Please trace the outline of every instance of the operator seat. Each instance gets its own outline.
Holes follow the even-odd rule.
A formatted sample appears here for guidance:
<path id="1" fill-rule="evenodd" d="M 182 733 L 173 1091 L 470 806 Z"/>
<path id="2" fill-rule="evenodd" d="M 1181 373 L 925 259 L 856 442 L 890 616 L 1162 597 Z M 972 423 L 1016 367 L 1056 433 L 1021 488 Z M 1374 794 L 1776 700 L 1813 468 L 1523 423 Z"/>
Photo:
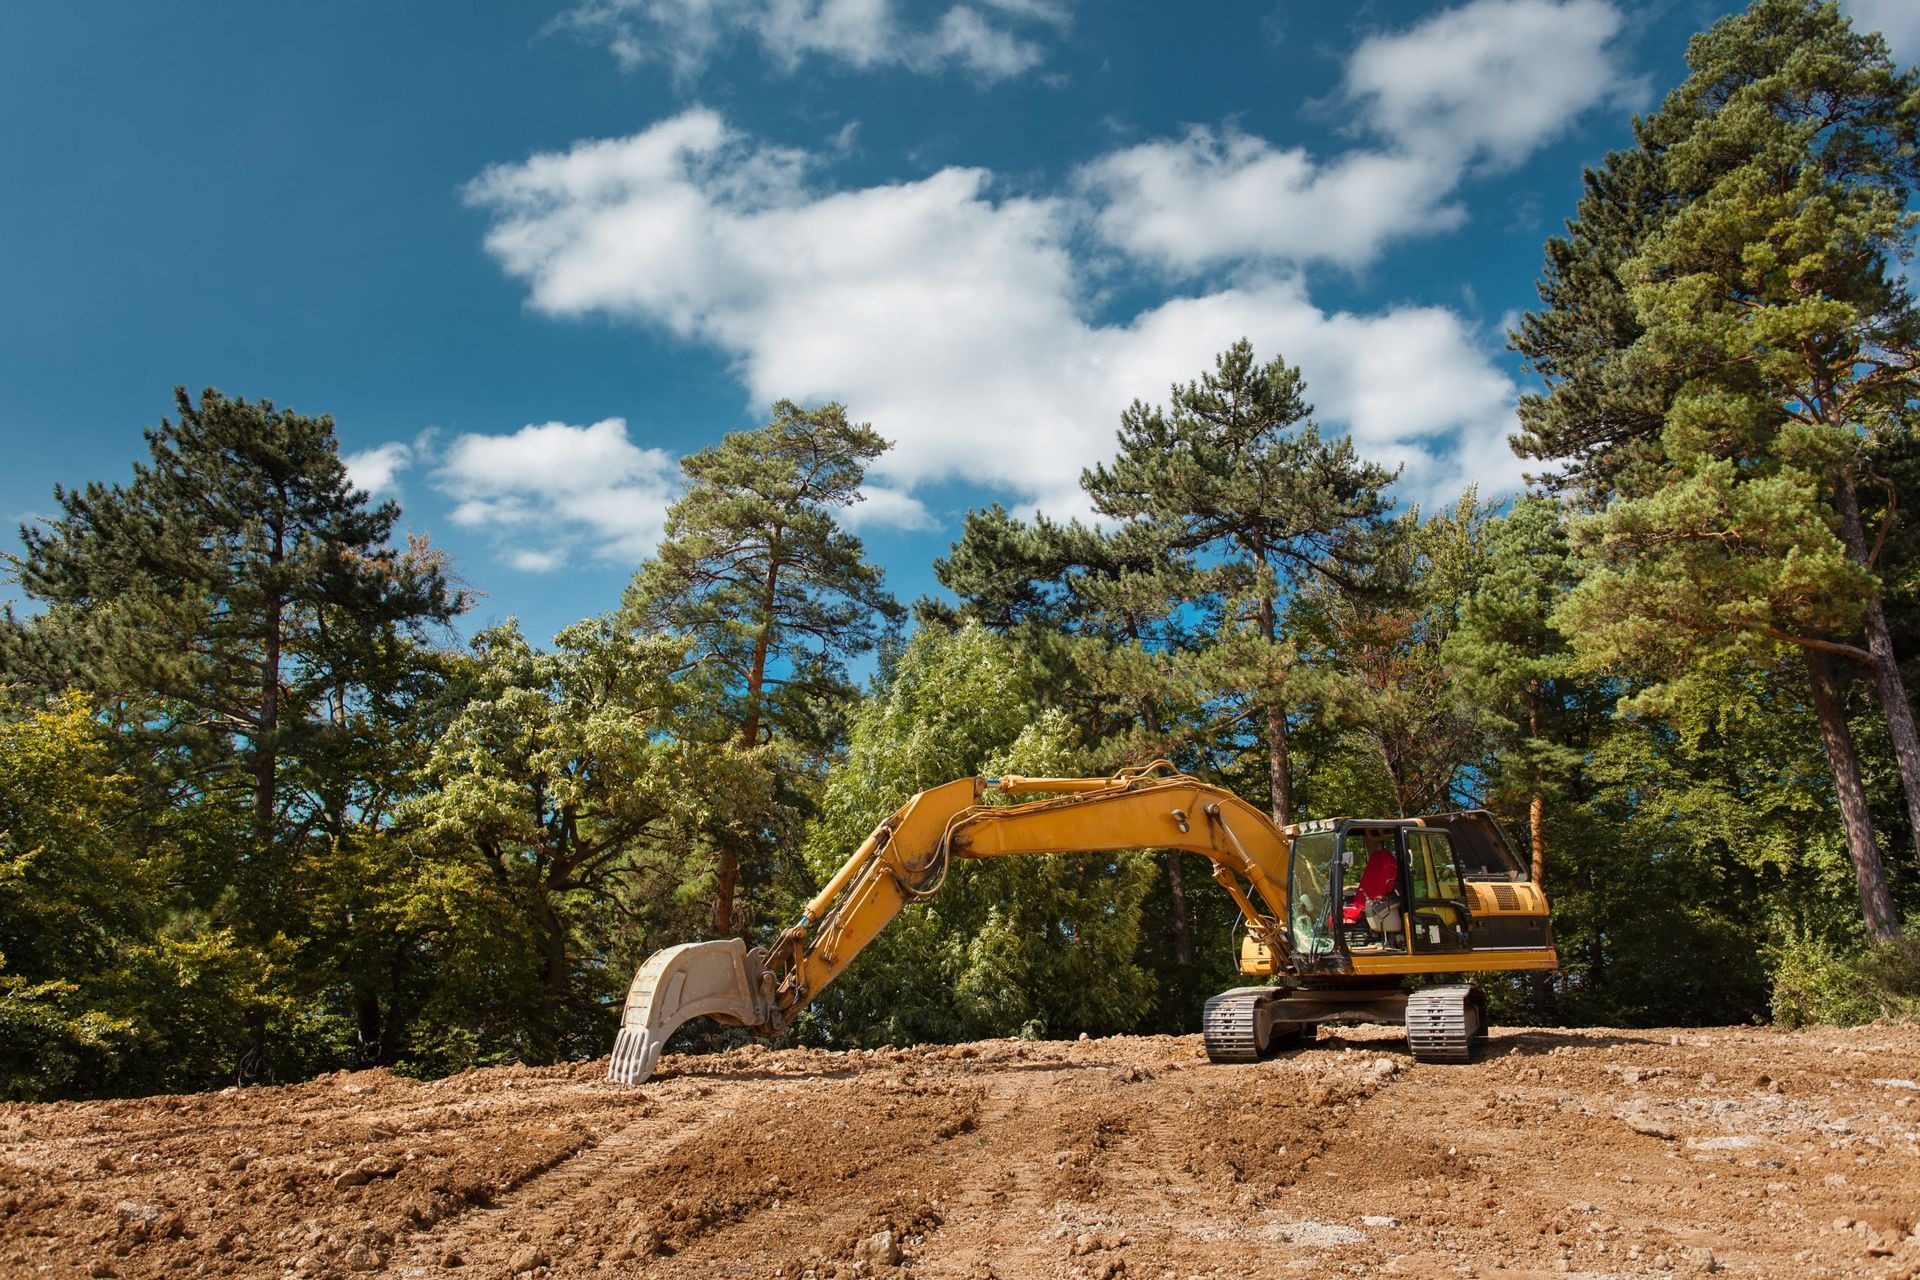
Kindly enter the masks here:
<path id="1" fill-rule="evenodd" d="M 1396 890 L 1399 876 L 1398 861 L 1394 853 L 1389 849 L 1377 847 L 1371 852 L 1357 884 L 1344 907 L 1343 922 L 1348 925 L 1360 925 L 1366 920 L 1366 906 L 1392 895 Z"/>

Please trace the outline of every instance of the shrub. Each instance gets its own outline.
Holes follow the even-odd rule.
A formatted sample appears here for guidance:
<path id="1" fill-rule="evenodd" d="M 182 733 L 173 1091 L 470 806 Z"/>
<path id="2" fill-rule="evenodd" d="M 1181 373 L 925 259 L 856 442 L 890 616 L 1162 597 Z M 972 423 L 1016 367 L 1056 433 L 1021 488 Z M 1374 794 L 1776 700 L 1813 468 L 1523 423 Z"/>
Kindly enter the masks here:
<path id="1" fill-rule="evenodd" d="M 1883 1019 L 1920 1021 L 1920 925 L 1910 924 L 1900 941 L 1849 948 L 1820 940 L 1806 939 L 1780 951 L 1773 981 L 1772 1012 L 1777 1024 L 1790 1027 L 1820 1024 L 1851 1026 Z"/>

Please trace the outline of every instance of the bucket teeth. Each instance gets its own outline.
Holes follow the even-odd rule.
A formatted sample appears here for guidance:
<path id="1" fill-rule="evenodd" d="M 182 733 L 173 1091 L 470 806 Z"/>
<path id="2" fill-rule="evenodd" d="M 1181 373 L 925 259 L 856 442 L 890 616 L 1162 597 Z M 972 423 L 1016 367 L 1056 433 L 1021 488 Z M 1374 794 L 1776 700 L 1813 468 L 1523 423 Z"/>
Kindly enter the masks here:
<path id="1" fill-rule="evenodd" d="M 608 1080 L 629 1085 L 641 1083 L 649 1077 L 657 1063 L 663 1044 L 650 1036 L 645 1028 L 632 1028 L 622 1027 L 617 1035 L 608 1070 Z"/>

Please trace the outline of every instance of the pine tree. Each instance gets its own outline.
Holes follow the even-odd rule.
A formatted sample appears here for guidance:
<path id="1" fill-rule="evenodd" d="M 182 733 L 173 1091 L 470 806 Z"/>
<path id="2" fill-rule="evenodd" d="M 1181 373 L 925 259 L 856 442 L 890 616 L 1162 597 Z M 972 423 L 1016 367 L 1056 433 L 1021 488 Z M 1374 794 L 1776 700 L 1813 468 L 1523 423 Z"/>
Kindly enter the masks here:
<path id="1" fill-rule="evenodd" d="M 1384 805 L 1366 807 L 1408 817 L 1459 807 L 1455 796 L 1476 757 L 1481 728 L 1454 690 L 1457 673 L 1445 650 L 1482 572 L 1490 510 L 1470 487 L 1450 509 L 1423 519 L 1416 508 L 1391 526 L 1391 536 L 1380 538 L 1373 590 L 1357 594 L 1324 580 L 1309 583 L 1297 597 L 1295 631 L 1307 649 L 1307 674 L 1300 683 L 1313 689 L 1321 731 L 1336 734 L 1336 747 L 1359 748 L 1370 756 L 1385 784 Z"/>
<path id="2" fill-rule="evenodd" d="M 1671 671 L 1728 646 L 1767 662 L 1769 641 L 1799 650 L 1829 753 L 1868 929 L 1883 937 L 1895 921 L 1841 695 L 1840 657 L 1867 665 L 1890 729 L 1916 843 L 1920 841 L 1920 740 L 1881 603 L 1876 536 L 1868 534 L 1860 493 L 1867 460 L 1886 436 L 1903 430 L 1920 328 L 1895 266 L 1909 251 L 1920 81 L 1893 68 L 1880 37 L 1855 35 L 1835 6 L 1802 0 L 1761 0 L 1689 44 L 1690 78 L 1638 127 L 1639 156 L 1615 156 L 1589 188 L 1568 240 L 1550 243 L 1543 311 L 1523 325 L 1515 343 L 1555 385 L 1524 407 L 1523 451 L 1564 458 L 1565 473 L 1603 513 L 1577 531 L 1597 566 L 1563 613 L 1587 663 Z"/>
<path id="3" fill-rule="evenodd" d="M 763 428 L 735 433 L 682 461 L 689 487 L 668 511 L 665 540 L 627 588 L 622 610 L 623 623 L 640 631 L 685 633 L 696 640 L 695 660 L 705 664 L 728 706 L 733 736 L 743 751 L 775 740 L 818 762 L 838 737 L 840 718 L 855 694 L 844 669 L 848 659 L 870 651 L 902 611 L 884 587 L 884 573 L 866 560 L 862 542 L 839 524 L 837 513 L 859 500 L 866 466 L 889 446 L 870 426 L 852 424 L 838 403 L 805 410 L 783 399 Z M 712 928 L 717 935 L 739 929 L 740 849 L 723 845 L 719 850 Z"/>
<path id="4" fill-rule="evenodd" d="M 1659 439 L 1676 378 L 1638 358 L 1635 346 L 1645 331 L 1620 272 L 1677 202 L 1645 122 L 1635 121 L 1640 147 L 1613 152 L 1583 175 L 1584 191 L 1565 234 L 1547 240 L 1546 261 L 1538 288 L 1543 307 L 1524 316 L 1510 338 L 1511 345 L 1546 383 L 1546 390 L 1522 395 L 1519 406 L 1520 431 L 1511 438 L 1517 454 L 1552 464 L 1534 479 L 1586 507 L 1599 508 L 1617 491 L 1649 483 L 1641 475 L 1660 466 Z"/>
<path id="5" fill-rule="evenodd" d="M 1576 765 L 1579 753 L 1566 739 L 1566 721 L 1579 694 L 1572 686 L 1572 655 L 1566 638 L 1551 624 L 1553 610 L 1577 580 L 1561 511 L 1553 500 L 1535 496 L 1522 499 L 1487 529 L 1485 568 L 1461 607 L 1458 627 L 1445 641 L 1444 656 L 1454 670 L 1460 696 L 1481 725 L 1494 731 L 1501 773 L 1524 788 L 1532 877 L 1544 884 L 1546 860 L 1546 813 L 1549 788 Z"/>
<path id="6" fill-rule="evenodd" d="M 407 696 L 406 686 L 418 666 L 412 648 L 466 607 L 439 556 L 420 542 L 396 549 L 389 541 L 400 510 L 354 488 L 339 457 L 333 421 L 205 390 L 196 402 L 180 387 L 175 394 L 177 417 L 145 433 L 151 456 L 128 484 L 55 490 L 60 515 L 22 530 L 24 552 L 7 563 L 27 595 L 47 606 L 42 616 L 9 628 L 8 678 L 42 690 L 73 686 L 120 710 L 123 731 L 166 755 L 176 781 L 207 798 L 243 793 L 251 839 L 227 875 L 241 890 L 240 911 L 257 931 L 297 915 L 285 869 L 308 835 L 339 819 L 352 800 L 350 778 L 368 771 L 353 749 L 353 711 Z"/>
<path id="7" fill-rule="evenodd" d="M 1909 255 L 1916 216 L 1907 210 L 1920 174 L 1920 76 L 1894 69 L 1880 37 L 1856 35 L 1836 8 L 1786 0 L 1766 0 L 1694 40 L 1688 52 L 1693 72 L 1660 113 L 1672 137 L 1662 159 L 1678 185 L 1703 188 L 1661 224 L 1625 271 L 1645 327 L 1644 360 L 1684 379 L 1668 416 L 1667 449 L 1684 468 L 1731 460 L 1743 475 L 1775 469 L 1808 477 L 1822 522 L 1833 526 L 1852 570 L 1839 579 L 1853 588 L 1858 615 L 1845 632 L 1865 631 L 1866 651 L 1845 654 L 1868 665 L 1875 678 L 1906 789 L 1912 835 L 1920 845 L 1920 737 L 1881 604 L 1876 541 L 1864 522 L 1860 486 L 1875 483 L 1866 465 L 1878 439 L 1903 432 L 1908 403 L 1920 386 L 1920 319 L 1897 265 Z M 1845 652 L 1814 642 L 1823 655 Z"/>
<path id="8" fill-rule="evenodd" d="M 1282 625 L 1289 596 L 1307 582 L 1320 581 L 1350 593 L 1362 590 L 1391 506 L 1383 493 L 1395 474 L 1357 458 L 1350 440 L 1324 441 L 1311 421 L 1301 372 L 1278 357 L 1262 366 L 1243 339 L 1217 358 L 1214 369 L 1195 382 L 1173 387 L 1167 409 L 1136 402 L 1123 414 L 1117 457 L 1084 473 L 1082 482 L 1102 516 L 1156 527 L 1170 551 L 1190 558 L 1184 598 L 1216 600 L 1237 668 L 1234 674 L 1264 730 L 1272 813 L 1281 825 L 1292 821 L 1292 770 L 1288 747 L 1288 680 L 1296 655 L 1288 651 Z"/>
<path id="9" fill-rule="evenodd" d="M 1219 726 L 1210 726 L 1205 621 L 1183 605 L 1194 580 L 1191 560 L 1168 545 L 1165 526 L 1138 520 L 1105 532 L 1074 521 L 1062 525 L 1041 514 L 1022 522 L 997 505 L 969 514 L 950 555 L 935 562 L 936 577 L 962 601 L 956 610 L 928 600 L 916 605 L 922 619 L 952 626 L 970 620 L 1017 637 L 1047 697 L 1080 731 L 1099 770 L 1167 758 L 1203 772 Z M 1186 888 L 1188 854 L 1169 849 L 1164 855 L 1165 927 L 1147 930 L 1150 941 L 1166 934 L 1169 954 L 1155 968 L 1162 976 L 1161 1012 L 1178 1007 L 1183 1026 L 1188 998 L 1166 999 L 1168 989 L 1192 985 L 1194 916 Z M 1159 916 L 1158 898 L 1147 909 Z"/>
<path id="10" fill-rule="evenodd" d="M 1063 525 L 1039 513 L 1030 521 L 1019 519 L 998 503 L 969 511 L 964 518 L 961 533 L 946 556 L 934 559 L 932 567 L 937 581 L 961 601 L 956 609 L 929 598 L 915 603 L 921 618 L 949 626 L 972 620 L 1003 634 L 1030 626 L 1042 632 L 1072 627 L 1085 620 L 1087 614 L 1075 586 L 1085 575 L 1118 572 L 1112 549 L 1100 532 L 1075 521 Z"/>

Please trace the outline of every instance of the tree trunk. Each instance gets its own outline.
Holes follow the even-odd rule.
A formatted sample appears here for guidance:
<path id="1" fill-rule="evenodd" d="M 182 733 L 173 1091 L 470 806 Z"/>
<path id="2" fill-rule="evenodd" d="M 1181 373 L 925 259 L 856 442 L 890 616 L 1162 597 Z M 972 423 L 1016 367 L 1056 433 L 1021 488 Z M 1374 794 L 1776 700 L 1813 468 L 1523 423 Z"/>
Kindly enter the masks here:
<path id="1" fill-rule="evenodd" d="M 1271 811 L 1275 824 L 1284 828 L 1292 822 L 1291 773 L 1287 736 L 1286 708 L 1276 697 L 1270 702 L 1267 713 L 1270 778 L 1272 801 Z"/>
<path id="2" fill-rule="evenodd" d="M 765 675 L 771 644 L 780 564 L 778 556 L 779 531 L 775 530 L 770 538 L 768 567 L 765 578 L 760 625 L 757 632 L 747 681 L 746 708 L 740 743 L 741 750 L 750 750 L 759 745 Z M 712 932 L 722 937 L 734 934 L 740 863 L 737 850 L 723 839 L 717 851 L 717 880 Z"/>
<path id="3" fill-rule="evenodd" d="M 249 900 L 243 907 L 261 935 L 271 935 L 277 908 L 277 881 L 274 853 L 277 822 L 277 736 L 281 694 L 281 675 L 285 602 L 279 586 L 279 570 L 284 557 L 284 533 L 277 525 L 272 532 L 264 606 L 258 718 L 254 736 L 252 769 L 253 847 L 248 862 L 253 883 L 245 889 Z M 252 1045 L 265 1053 L 264 1025 Z"/>
<path id="4" fill-rule="evenodd" d="M 1385 735 L 1376 733 L 1371 735 L 1375 740 L 1382 766 L 1388 777 L 1394 794 L 1395 817 L 1404 818 L 1409 816 L 1411 788 L 1405 783 L 1403 762 L 1397 760 L 1391 743 Z"/>
<path id="5" fill-rule="evenodd" d="M 1183 966 L 1191 963 L 1192 955 L 1190 920 L 1182 878 L 1182 852 L 1177 849 L 1167 850 L 1167 871 L 1170 902 L 1170 923 L 1176 963 Z M 1155 754 L 1167 754 L 1167 744 L 1163 737 L 1161 720 L 1151 697 L 1141 698 L 1141 715 L 1152 739 Z M 1129 636 L 1137 643 L 1140 639 L 1138 626 L 1129 626 Z"/>
<path id="6" fill-rule="evenodd" d="M 1171 902 L 1171 927 L 1176 964 L 1184 966 L 1192 962 L 1191 930 L 1183 884 L 1182 852 L 1177 849 L 1167 851 L 1167 870 L 1169 891 Z"/>
<path id="7" fill-rule="evenodd" d="M 734 912 L 738 887 L 739 859 L 734 849 L 723 839 L 718 848 L 717 869 L 718 873 L 712 930 L 718 938 L 734 934 Z"/>
<path id="8" fill-rule="evenodd" d="M 1291 772 L 1287 734 L 1287 713 L 1285 705 L 1277 690 L 1263 690 L 1260 695 L 1265 700 L 1271 794 L 1271 811 L 1275 824 L 1283 827 L 1292 823 Z M 1277 615 L 1273 597 L 1262 595 L 1259 606 L 1259 618 L 1262 635 L 1269 646 L 1278 646 Z"/>
<path id="9" fill-rule="evenodd" d="M 1529 819 L 1531 848 L 1530 865 L 1530 876 L 1535 885 L 1544 889 L 1544 797 L 1537 789 L 1531 796 L 1529 804 Z"/>
<path id="10" fill-rule="evenodd" d="M 378 992 L 362 986 L 355 995 L 357 1033 L 361 1063 L 370 1064 L 384 1060 L 383 1012 Z"/>
<path id="11" fill-rule="evenodd" d="M 1852 739 L 1835 681 L 1835 662 L 1832 654 L 1803 647 L 1816 712 L 1829 759 L 1864 918 L 1869 934 L 1878 941 L 1891 941 L 1898 937 L 1898 923 L 1892 902 Z"/>
<path id="12" fill-rule="evenodd" d="M 1541 788 L 1536 757 L 1534 784 L 1529 804 L 1530 868 L 1532 882 L 1537 886 L 1544 888 L 1544 796 Z M 1540 681 L 1534 678 L 1528 685 L 1529 738 L 1536 744 L 1539 738 L 1540 700 Z"/>
<path id="13" fill-rule="evenodd" d="M 539 1035 L 544 1042 L 538 1048 L 549 1058 L 555 1056 L 558 1046 L 557 1032 L 568 993 L 570 966 L 567 950 L 565 924 L 554 905 L 551 894 L 543 889 L 539 894 L 538 914 L 543 928 L 543 964 Z"/>
<path id="14" fill-rule="evenodd" d="M 1867 647 L 1872 654 L 1877 696 L 1887 721 L 1917 854 L 1920 854 L 1920 736 L 1878 593 L 1867 602 L 1863 619 Z M 1851 475 L 1843 472 L 1836 485 L 1842 535 L 1851 559 L 1868 568 L 1869 551 L 1855 483 Z"/>
<path id="15" fill-rule="evenodd" d="M 741 749 L 749 750 L 758 745 L 762 718 L 762 694 L 770 645 L 770 624 L 761 627 L 756 639 L 748 677 L 746 708 L 740 742 Z"/>
<path id="16" fill-rule="evenodd" d="M 253 821 L 255 842 L 263 857 L 273 840 L 276 814 L 277 758 L 276 736 L 279 705 L 278 673 L 280 661 L 279 619 L 273 619 L 261 664 L 262 683 L 258 725 L 254 743 L 253 782 Z"/>
<path id="17" fill-rule="evenodd" d="M 263 857 L 275 834 L 277 770 L 277 732 L 280 697 L 284 602 L 276 591 L 269 591 L 265 604 L 263 647 L 260 665 L 260 702 L 254 746 L 253 795 L 255 843 Z M 273 559 L 276 569 L 281 550 L 279 536 L 276 532 Z"/>

